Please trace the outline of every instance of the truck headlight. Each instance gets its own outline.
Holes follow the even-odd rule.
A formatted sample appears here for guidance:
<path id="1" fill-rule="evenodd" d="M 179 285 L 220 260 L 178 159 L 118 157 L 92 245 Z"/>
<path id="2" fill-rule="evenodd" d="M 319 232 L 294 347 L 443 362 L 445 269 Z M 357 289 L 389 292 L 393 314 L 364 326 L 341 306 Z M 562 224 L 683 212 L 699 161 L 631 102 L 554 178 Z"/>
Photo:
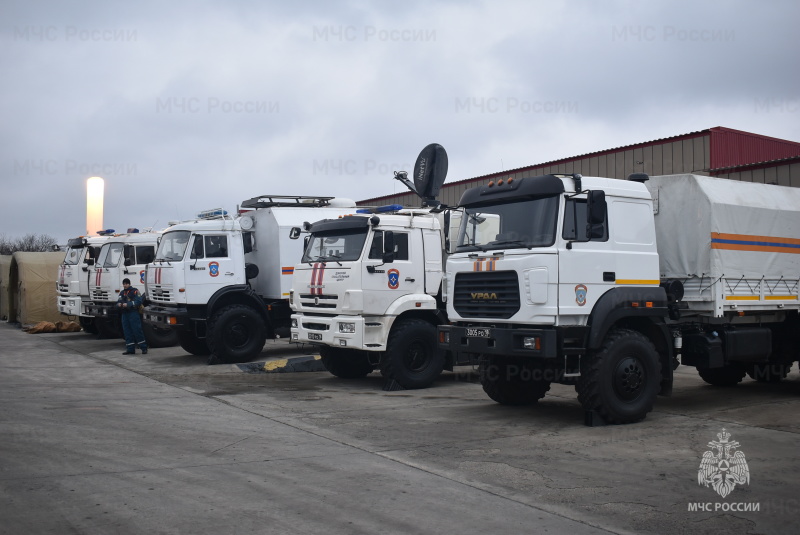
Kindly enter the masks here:
<path id="1" fill-rule="evenodd" d="M 355 333 L 355 323 L 339 323 L 338 325 L 338 329 L 340 333 L 351 333 L 349 334 Z"/>
<path id="2" fill-rule="evenodd" d="M 294 329 L 298 328 L 298 322 L 296 318 L 292 318 L 291 321 L 291 328 L 295 328 Z"/>

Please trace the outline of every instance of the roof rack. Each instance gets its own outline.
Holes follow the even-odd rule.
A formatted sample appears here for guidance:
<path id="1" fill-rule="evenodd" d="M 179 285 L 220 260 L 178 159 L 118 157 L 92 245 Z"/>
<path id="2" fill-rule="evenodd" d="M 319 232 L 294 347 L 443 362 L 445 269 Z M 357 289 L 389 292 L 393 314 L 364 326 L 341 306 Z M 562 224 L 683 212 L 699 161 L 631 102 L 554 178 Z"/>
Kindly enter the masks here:
<path id="1" fill-rule="evenodd" d="M 241 203 L 241 208 L 257 208 L 280 207 L 319 207 L 328 206 L 334 197 L 304 196 L 259 195 Z"/>

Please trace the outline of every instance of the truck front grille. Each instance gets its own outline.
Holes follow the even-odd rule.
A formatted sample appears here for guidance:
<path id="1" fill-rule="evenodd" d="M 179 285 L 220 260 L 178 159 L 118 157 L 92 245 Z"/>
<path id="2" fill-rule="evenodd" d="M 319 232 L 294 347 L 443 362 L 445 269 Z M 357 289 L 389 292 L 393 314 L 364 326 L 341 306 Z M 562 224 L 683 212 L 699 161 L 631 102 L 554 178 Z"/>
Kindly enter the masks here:
<path id="1" fill-rule="evenodd" d="M 520 308 L 520 297 L 517 273 L 513 271 L 493 271 L 489 272 L 470 272 L 458 273 L 455 278 L 453 301 L 453 306 L 461 317 L 468 318 L 507 319 L 512 317 Z"/>
<path id="2" fill-rule="evenodd" d="M 301 307 L 324 309 L 327 308 L 336 308 L 336 302 L 338 299 L 337 295 L 326 294 L 322 295 L 304 294 L 299 295 Z"/>
<path id="3" fill-rule="evenodd" d="M 148 298 L 150 301 L 157 302 L 171 302 L 171 290 L 158 287 L 152 289 Z"/>
<path id="4" fill-rule="evenodd" d="M 108 300 L 109 293 L 108 292 L 98 288 L 91 290 L 91 298 L 95 300 L 106 301 Z"/>

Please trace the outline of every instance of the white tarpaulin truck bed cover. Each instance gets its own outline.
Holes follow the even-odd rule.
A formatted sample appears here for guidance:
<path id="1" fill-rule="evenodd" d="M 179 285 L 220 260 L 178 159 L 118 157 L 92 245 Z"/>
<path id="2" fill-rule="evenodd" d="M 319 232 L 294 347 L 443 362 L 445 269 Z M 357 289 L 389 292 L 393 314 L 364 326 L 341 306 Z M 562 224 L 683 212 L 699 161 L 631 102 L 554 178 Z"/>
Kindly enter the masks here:
<path id="1" fill-rule="evenodd" d="M 651 177 L 646 184 L 653 197 L 657 243 L 662 278 L 680 280 L 685 284 L 687 301 L 714 302 L 718 316 L 724 308 L 797 308 L 800 301 L 800 189 L 687 174 Z"/>

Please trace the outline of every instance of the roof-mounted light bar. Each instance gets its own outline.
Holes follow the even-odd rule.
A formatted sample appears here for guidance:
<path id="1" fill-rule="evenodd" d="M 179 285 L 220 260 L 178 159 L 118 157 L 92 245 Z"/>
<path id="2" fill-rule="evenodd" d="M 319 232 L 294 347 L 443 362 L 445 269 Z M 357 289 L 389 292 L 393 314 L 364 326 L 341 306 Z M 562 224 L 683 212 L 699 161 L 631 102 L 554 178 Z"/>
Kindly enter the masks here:
<path id="1" fill-rule="evenodd" d="M 364 208 L 356 210 L 356 213 L 363 214 L 376 213 L 380 213 L 395 212 L 403 209 L 403 206 L 399 204 L 391 204 L 393 205 L 388 205 L 371 208 Z"/>
<path id="2" fill-rule="evenodd" d="M 214 219 L 223 218 L 227 216 L 228 212 L 222 208 L 214 208 L 216 209 L 204 210 L 197 214 L 197 219 Z"/>

